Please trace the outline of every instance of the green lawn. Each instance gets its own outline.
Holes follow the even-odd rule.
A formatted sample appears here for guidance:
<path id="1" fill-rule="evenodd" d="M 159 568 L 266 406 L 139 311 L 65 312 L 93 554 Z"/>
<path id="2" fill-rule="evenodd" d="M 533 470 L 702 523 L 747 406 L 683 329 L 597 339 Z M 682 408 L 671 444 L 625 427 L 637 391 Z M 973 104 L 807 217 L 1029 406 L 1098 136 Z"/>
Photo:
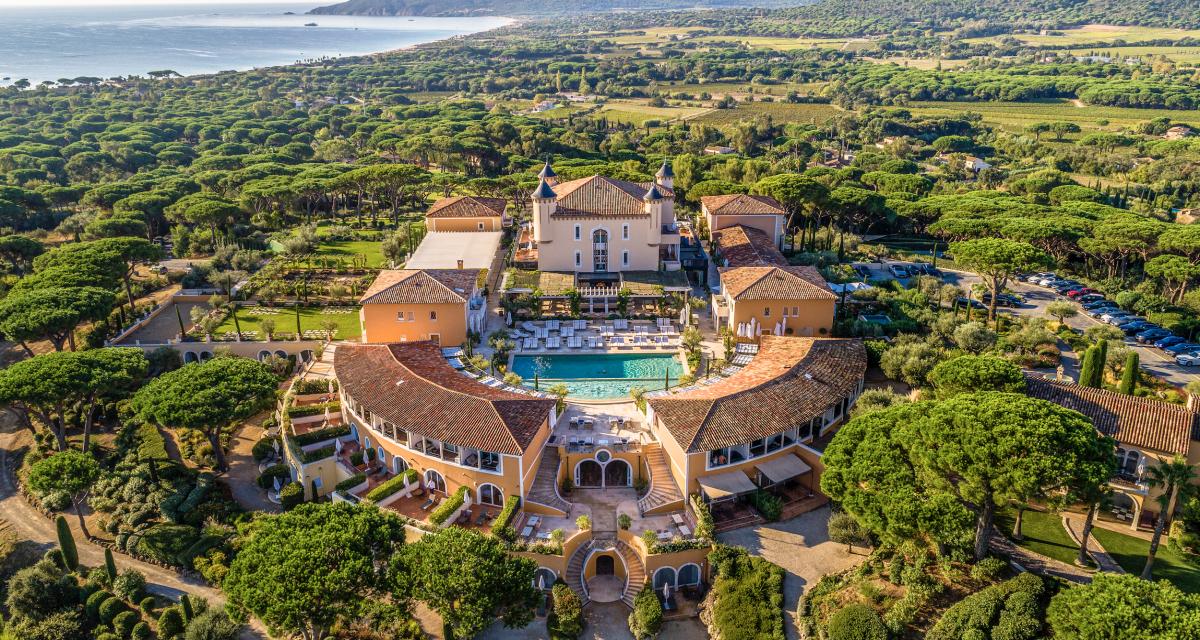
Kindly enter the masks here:
<path id="1" fill-rule="evenodd" d="M 1161 117 L 1183 122 L 1200 121 L 1200 111 L 1129 108 L 1085 105 L 1080 107 L 1067 100 L 1042 100 L 1027 102 L 938 102 L 916 101 L 905 107 L 915 115 L 930 116 L 954 116 L 967 112 L 980 113 L 984 122 L 1012 132 L 1022 132 L 1027 125 L 1040 122 L 1069 121 L 1078 124 L 1086 133 L 1098 130 L 1116 130 Z M 1052 136 L 1043 136 L 1043 140 L 1053 140 Z M 1080 136 L 1069 136 L 1075 140 Z"/>
<path id="2" fill-rule="evenodd" d="M 1200 593 L 1200 565 L 1188 562 L 1185 557 L 1169 548 L 1165 534 L 1158 550 L 1153 568 L 1153 578 L 1168 580 L 1184 591 L 1192 593 Z M 1139 576 L 1143 568 L 1149 548 L 1149 541 L 1105 529 L 1095 528 L 1093 534 L 1111 556 L 1129 573 Z"/>
<path id="3" fill-rule="evenodd" d="M 775 123 L 798 123 L 821 124 L 841 113 L 839 109 L 829 104 L 811 103 L 761 102 L 740 103 L 733 109 L 714 109 L 695 117 L 692 121 L 718 126 L 749 120 L 759 115 L 769 115 Z"/>
<path id="4" fill-rule="evenodd" d="M 1183 38 L 1200 36 L 1200 32 L 1181 29 L 1152 27 L 1102 25 L 1090 24 L 1074 28 L 1058 30 L 1062 35 L 1020 34 L 1009 34 L 967 39 L 964 43 L 994 42 L 1011 37 L 1028 44 L 1037 45 L 1073 45 L 1112 42 L 1119 39 L 1128 42 L 1133 42 L 1163 39 L 1179 40 Z"/>
<path id="5" fill-rule="evenodd" d="M 343 259 L 348 265 L 356 255 L 365 255 L 368 268 L 382 268 L 385 263 L 382 253 L 382 243 L 377 241 L 353 240 L 349 241 L 341 240 L 323 240 L 317 248 L 316 256 Z"/>
<path id="6" fill-rule="evenodd" d="M 1076 560 L 1079 546 L 1070 538 L 1062 524 L 1060 515 L 1030 510 L 1026 510 L 1023 516 L 1022 530 L 1023 540 L 1016 542 L 1019 546 L 1033 552 L 1070 564 Z M 1005 535 L 1011 534 L 1016 510 L 1006 509 L 996 515 L 996 528 Z"/>
<path id="7" fill-rule="evenodd" d="M 339 340 L 358 339 L 361 335 L 361 330 L 358 313 L 328 313 L 326 307 L 301 307 L 300 312 L 301 331 L 322 331 L 324 322 L 331 320 L 338 324 L 335 339 Z M 296 328 L 294 308 L 288 307 L 279 307 L 271 309 L 279 313 L 269 314 L 251 313 L 256 310 L 262 311 L 267 309 L 244 306 L 238 309 L 238 322 L 243 332 L 258 331 L 257 340 L 265 339 L 265 332 L 261 330 L 260 321 L 266 317 L 274 320 L 276 333 L 287 333 L 289 337 L 294 336 Z M 219 336 L 236 330 L 232 315 L 228 315 L 213 334 Z"/>

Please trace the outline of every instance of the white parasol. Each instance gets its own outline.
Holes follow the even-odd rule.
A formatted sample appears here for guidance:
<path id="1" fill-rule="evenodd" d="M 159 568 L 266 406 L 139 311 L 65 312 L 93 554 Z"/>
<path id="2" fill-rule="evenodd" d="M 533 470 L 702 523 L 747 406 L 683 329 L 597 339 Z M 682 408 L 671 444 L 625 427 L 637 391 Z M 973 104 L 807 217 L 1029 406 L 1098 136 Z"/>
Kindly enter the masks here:
<path id="1" fill-rule="evenodd" d="M 1145 475 L 1146 469 L 1146 456 L 1141 456 L 1137 467 L 1137 471 L 1139 478 Z"/>
<path id="2" fill-rule="evenodd" d="M 280 491 L 281 487 L 280 479 L 277 475 L 274 479 L 273 484 L 275 492 L 277 493 Z"/>
<path id="3" fill-rule="evenodd" d="M 664 583 L 663 588 L 663 596 L 664 600 L 669 600 L 670 596 L 670 583 Z"/>
<path id="4" fill-rule="evenodd" d="M 538 578 L 538 589 L 541 591 L 545 591 L 546 587 L 545 586 L 545 575 L 540 574 Z"/>
<path id="5" fill-rule="evenodd" d="M 336 439 L 335 442 L 335 451 L 338 455 L 342 452 L 342 442 L 340 439 Z"/>
<path id="6" fill-rule="evenodd" d="M 783 322 L 778 322 L 775 326 L 773 333 L 774 335 L 779 336 L 783 335 Z"/>

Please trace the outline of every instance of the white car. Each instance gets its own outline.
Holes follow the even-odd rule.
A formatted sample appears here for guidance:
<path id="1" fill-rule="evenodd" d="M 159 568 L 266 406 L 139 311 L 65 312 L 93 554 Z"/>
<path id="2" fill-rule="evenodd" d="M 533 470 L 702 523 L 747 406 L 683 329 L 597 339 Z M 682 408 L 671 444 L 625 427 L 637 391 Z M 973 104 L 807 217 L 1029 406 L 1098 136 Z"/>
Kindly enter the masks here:
<path id="1" fill-rule="evenodd" d="M 1176 355 L 1175 360 L 1178 365 L 1186 367 L 1200 366 L 1200 352 L 1195 352 L 1191 353 Z"/>

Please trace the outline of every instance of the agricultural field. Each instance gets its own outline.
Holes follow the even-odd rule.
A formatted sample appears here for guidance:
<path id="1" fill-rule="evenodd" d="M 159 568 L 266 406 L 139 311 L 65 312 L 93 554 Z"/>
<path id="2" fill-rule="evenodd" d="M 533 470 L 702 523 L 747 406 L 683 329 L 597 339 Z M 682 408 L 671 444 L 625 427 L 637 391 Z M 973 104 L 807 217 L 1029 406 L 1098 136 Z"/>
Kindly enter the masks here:
<path id="1" fill-rule="evenodd" d="M 596 115 L 607 119 L 611 121 L 640 126 L 651 120 L 656 120 L 663 122 L 679 119 L 689 119 L 703 113 L 705 109 L 698 107 L 653 107 L 643 103 L 628 101 L 612 101 L 601 106 Z"/>
<path id="2" fill-rule="evenodd" d="M 1021 132 L 1028 125 L 1040 122 L 1069 121 L 1079 124 L 1085 132 L 1103 130 L 1114 131 L 1134 126 L 1139 123 L 1162 117 L 1168 117 L 1175 121 L 1200 123 L 1200 111 L 1167 110 L 1161 109 L 1142 109 L 1081 105 L 1065 100 L 1034 102 L 914 102 L 905 107 L 916 115 L 955 115 L 967 112 L 979 113 L 986 123 L 1013 132 Z"/>
<path id="3" fill-rule="evenodd" d="M 969 39 L 963 42 L 972 43 L 995 41 L 1010 37 L 1032 45 L 1044 46 L 1065 45 L 1079 45 L 1120 40 L 1132 42 L 1161 39 L 1171 39 L 1175 40 L 1187 37 L 1200 37 L 1200 31 L 1194 30 L 1132 26 L 1118 26 L 1093 24 L 1070 29 L 1061 30 L 1062 35 L 1016 34 Z"/>
<path id="4" fill-rule="evenodd" d="M 593 38 L 608 40 L 620 45 L 633 45 L 661 43 L 669 40 L 674 37 L 686 37 L 698 32 L 707 31 L 702 27 L 693 27 L 677 28 L 662 27 L 658 28 L 649 28 L 642 31 L 621 32 L 615 35 L 608 35 L 594 34 Z"/>
<path id="5" fill-rule="evenodd" d="M 712 109 L 692 119 L 693 122 L 719 126 L 751 119 L 759 115 L 769 115 L 776 123 L 799 123 L 820 124 L 842 113 L 838 108 L 828 104 L 821 104 L 773 102 L 740 103 L 735 109 Z"/>
<path id="6" fill-rule="evenodd" d="M 872 45 L 872 41 L 865 38 L 836 38 L 832 39 L 822 38 L 749 36 L 739 35 L 711 35 L 691 38 L 694 42 L 715 43 L 730 43 L 743 44 L 751 48 L 764 48 L 779 51 L 787 51 L 818 48 L 848 50 L 856 50 L 868 48 Z"/>
<path id="7" fill-rule="evenodd" d="M 797 92 L 803 95 L 818 93 L 828 83 L 822 82 L 766 84 L 723 82 L 693 84 L 679 83 L 659 84 L 658 88 L 667 90 L 673 93 L 680 92 L 698 95 L 703 92 L 716 96 L 728 94 L 739 96 L 751 93 L 763 95 L 782 97 L 793 91 Z"/>
<path id="8" fill-rule="evenodd" d="M 1150 46 L 1124 46 L 1122 47 L 1089 47 L 1069 50 L 1073 55 L 1082 56 L 1106 56 L 1115 60 L 1120 60 L 1132 57 L 1138 58 L 1153 59 L 1163 56 L 1176 64 L 1188 66 L 1200 64 L 1200 47 Z"/>
<path id="9" fill-rule="evenodd" d="M 885 58 L 877 58 L 865 57 L 864 60 L 878 64 L 895 64 L 903 67 L 924 70 L 932 70 L 938 68 L 939 63 L 942 69 L 954 69 L 966 66 L 971 61 L 968 59 L 943 59 L 930 57 L 920 58 L 905 57 Z"/>

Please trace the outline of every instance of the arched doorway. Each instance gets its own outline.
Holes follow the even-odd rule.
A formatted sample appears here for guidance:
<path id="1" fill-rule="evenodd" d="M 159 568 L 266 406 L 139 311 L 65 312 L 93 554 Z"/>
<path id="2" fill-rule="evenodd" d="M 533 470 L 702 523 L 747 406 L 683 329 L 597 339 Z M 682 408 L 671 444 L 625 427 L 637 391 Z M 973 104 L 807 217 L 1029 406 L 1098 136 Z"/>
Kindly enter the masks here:
<path id="1" fill-rule="evenodd" d="M 535 573 L 534 582 L 534 586 L 544 591 L 550 591 L 552 588 L 557 578 L 557 574 L 553 570 L 543 567 L 539 567 Z"/>
<path id="2" fill-rule="evenodd" d="M 184 355 L 183 360 L 185 364 L 194 363 L 198 362 L 198 358 L 196 352 L 186 352 Z"/>
<path id="3" fill-rule="evenodd" d="M 207 361 L 213 358 L 213 353 L 208 351 L 199 353 L 199 359 L 202 361 Z"/>
<path id="4" fill-rule="evenodd" d="M 408 469 L 408 465 L 401 457 L 397 456 L 393 458 L 393 473 L 398 475 Z"/>
<path id="5" fill-rule="evenodd" d="M 618 459 L 614 459 L 604 466 L 604 487 L 627 487 L 632 485 L 632 477 L 630 465 L 623 460 Z"/>
<path id="6" fill-rule="evenodd" d="M 261 350 L 258 354 L 257 358 L 260 363 L 271 357 L 271 352 L 268 350 Z"/>
<path id="7" fill-rule="evenodd" d="M 425 477 L 426 481 L 426 488 L 437 491 L 444 494 L 446 493 L 446 485 L 443 477 L 438 471 L 430 469 L 426 471 Z"/>
<path id="8" fill-rule="evenodd" d="M 653 587 L 655 591 L 661 591 L 664 585 L 669 585 L 673 590 L 676 586 L 676 573 L 674 569 L 670 567 L 661 567 L 654 573 L 653 582 Z"/>
<path id="9" fill-rule="evenodd" d="M 603 469 L 600 464 L 593 460 L 584 460 L 579 463 L 576 468 L 576 486 L 581 487 L 603 487 Z"/>
<path id="10" fill-rule="evenodd" d="M 700 568 L 698 565 L 689 563 L 680 567 L 677 573 L 677 585 L 681 587 L 696 585 L 700 584 Z"/>
<path id="11" fill-rule="evenodd" d="M 489 483 L 485 483 L 479 487 L 478 493 L 479 503 L 484 505 L 497 506 L 502 506 L 504 502 L 504 498 L 502 490 L 496 486 Z"/>
<path id="12" fill-rule="evenodd" d="M 596 576 L 608 576 L 615 575 L 615 559 L 610 555 L 605 554 L 597 556 L 596 561 Z"/>

